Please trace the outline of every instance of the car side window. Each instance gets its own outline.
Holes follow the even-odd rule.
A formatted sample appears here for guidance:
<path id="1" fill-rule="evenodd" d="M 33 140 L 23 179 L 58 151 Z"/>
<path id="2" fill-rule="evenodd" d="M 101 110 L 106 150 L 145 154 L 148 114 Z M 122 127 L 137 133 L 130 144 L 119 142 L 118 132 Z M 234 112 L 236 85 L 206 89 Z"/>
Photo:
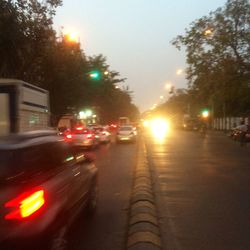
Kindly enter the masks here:
<path id="1" fill-rule="evenodd" d="M 32 170 L 33 169 L 37 171 L 38 169 L 51 168 L 53 165 L 53 163 L 50 158 L 48 152 L 49 145 L 46 146 L 46 148 L 44 144 L 42 145 L 37 145 L 25 148 L 19 152 L 18 162 L 20 159 L 20 163 L 25 170 L 30 169 L 28 170 Z"/>

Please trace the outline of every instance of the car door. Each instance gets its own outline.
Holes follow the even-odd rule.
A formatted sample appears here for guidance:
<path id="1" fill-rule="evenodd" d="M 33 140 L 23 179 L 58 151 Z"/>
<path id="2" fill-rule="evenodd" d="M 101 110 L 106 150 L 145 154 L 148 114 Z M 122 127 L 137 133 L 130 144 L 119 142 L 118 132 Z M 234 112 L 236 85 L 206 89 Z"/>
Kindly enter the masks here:
<path id="1" fill-rule="evenodd" d="M 78 202 L 79 198 L 79 190 L 81 187 L 82 180 L 81 177 L 81 169 L 79 165 L 76 161 L 74 153 L 71 146 L 67 143 L 63 141 L 59 141 L 61 142 L 57 142 L 53 149 L 51 149 L 51 154 L 54 159 L 57 166 L 60 171 L 59 172 L 57 178 L 59 177 L 60 180 L 66 180 L 65 186 L 66 184 L 69 188 L 68 187 L 67 192 L 63 195 L 67 197 L 67 202 L 66 206 L 69 208 L 72 207 Z"/>
<path id="2" fill-rule="evenodd" d="M 80 170 L 81 174 L 81 181 L 78 192 L 78 198 L 82 201 L 84 201 L 86 198 L 90 188 L 91 188 L 92 181 L 96 173 L 96 168 L 93 162 L 93 159 L 92 159 L 84 154 L 84 152 L 77 152 L 75 155 L 76 163 L 78 166 Z"/>

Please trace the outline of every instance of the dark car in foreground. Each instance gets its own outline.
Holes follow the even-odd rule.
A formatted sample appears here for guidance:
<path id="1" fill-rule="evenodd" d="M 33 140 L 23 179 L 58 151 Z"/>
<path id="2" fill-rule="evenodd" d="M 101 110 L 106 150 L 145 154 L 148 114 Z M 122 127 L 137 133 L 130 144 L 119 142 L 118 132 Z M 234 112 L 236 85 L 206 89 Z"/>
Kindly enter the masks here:
<path id="1" fill-rule="evenodd" d="M 87 158 L 82 152 L 77 151 L 60 137 L 56 135 L 56 131 L 39 131 L 28 133 L 6 137 L 0 139 L 0 249 L 5 249 L 2 247 L 16 242 L 27 243 L 34 237 L 44 237 L 50 242 L 50 236 L 62 228 L 67 228 L 80 213 L 84 208 L 90 211 L 94 210 L 96 204 L 97 190 L 97 169 L 91 160 Z"/>

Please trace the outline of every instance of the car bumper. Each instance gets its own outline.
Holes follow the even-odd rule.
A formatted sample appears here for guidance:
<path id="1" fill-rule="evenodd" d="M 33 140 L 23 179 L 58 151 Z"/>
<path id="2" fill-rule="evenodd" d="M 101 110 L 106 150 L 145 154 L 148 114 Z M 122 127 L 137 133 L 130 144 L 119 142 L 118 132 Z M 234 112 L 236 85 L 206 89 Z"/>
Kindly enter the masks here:
<path id="1" fill-rule="evenodd" d="M 76 146 L 89 147 L 90 147 L 94 145 L 94 141 L 92 140 L 88 140 L 88 141 L 74 142 L 75 147 Z"/>
<path id="2" fill-rule="evenodd" d="M 134 136 L 130 135 L 119 135 L 116 137 L 117 141 L 134 141 L 135 140 L 135 136 L 133 135 Z"/>
<path id="3" fill-rule="evenodd" d="M 10 221 L 5 223 L 4 227 L 0 228 L 0 249 L 1 247 L 2 242 L 12 242 L 25 240 L 31 238 L 38 237 L 42 236 L 55 221 L 59 212 L 61 209 L 62 204 L 58 203 L 45 212 L 46 211 L 43 211 L 34 218 L 31 218 L 25 221 Z"/>

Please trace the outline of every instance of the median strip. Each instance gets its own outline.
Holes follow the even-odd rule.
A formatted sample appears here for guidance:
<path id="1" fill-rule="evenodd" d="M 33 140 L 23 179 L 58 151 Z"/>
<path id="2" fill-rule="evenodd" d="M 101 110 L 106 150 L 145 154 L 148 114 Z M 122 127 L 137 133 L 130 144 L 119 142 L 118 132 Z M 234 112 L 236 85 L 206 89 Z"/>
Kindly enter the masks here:
<path id="1" fill-rule="evenodd" d="M 133 188 L 131 194 L 130 208 L 129 215 L 129 223 L 127 243 L 127 250 L 157 250 L 161 249 L 161 242 L 160 233 L 157 215 L 157 211 L 155 203 L 155 199 L 153 194 L 152 179 L 148 164 L 146 157 L 146 150 L 142 137 L 138 142 L 139 143 L 137 159 L 136 168 L 134 172 L 134 177 Z"/>

